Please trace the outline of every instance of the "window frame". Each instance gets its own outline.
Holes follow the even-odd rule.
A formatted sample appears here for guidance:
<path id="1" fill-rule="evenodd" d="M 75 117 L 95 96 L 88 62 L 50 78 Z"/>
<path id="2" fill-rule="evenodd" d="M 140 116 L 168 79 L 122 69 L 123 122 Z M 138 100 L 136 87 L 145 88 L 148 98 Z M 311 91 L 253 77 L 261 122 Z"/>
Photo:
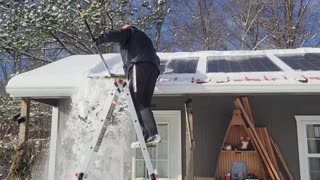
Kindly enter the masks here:
<path id="1" fill-rule="evenodd" d="M 316 154 L 317 153 L 308 153 L 308 144 L 306 128 L 307 125 L 314 124 L 320 125 L 320 115 L 296 115 L 295 117 L 297 125 L 298 146 L 299 155 L 300 173 L 300 179 L 310 179 L 310 172 L 309 163 L 308 161 L 310 157 L 320 157 L 320 153 Z"/>
<path id="2" fill-rule="evenodd" d="M 168 172 L 168 177 L 170 174 L 170 169 L 169 164 L 170 166 L 169 153 L 168 156 L 166 160 L 162 159 L 157 159 L 159 158 L 155 159 L 151 158 L 150 151 L 149 153 L 151 161 L 155 161 L 159 162 L 159 161 L 161 162 L 166 161 L 168 164 L 167 170 Z M 169 132 L 170 126 L 169 122 L 157 122 L 158 127 L 160 125 L 167 125 L 167 133 L 170 133 Z M 170 144 L 169 146 L 170 139 L 169 134 L 168 134 L 167 135 L 167 141 L 166 139 L 167 145 L 167 151 L 170 152 Z M 135 180 L 143 180 L 147 178 L 141 177 L 136 177 L 137 173 L 135 171 Z M 138 159 L 138 161 L 142 161 L 144 162 L 143 156 L 142 158 L 137 158 L 136 156 L 136 152 L 135 154 L 135 163 L 136 163 Z M 156 151 L 156 157 L 158 157 L 159 149 L 159 147 L 155 147 L 157 148 Z M 154 167 L 152 167 L 156 169 L 158 168 Z M 164 179 L 168 179 L 166 178 L 161 178 Z M 139 151 L 141 150 L 139 149 L 138 149 Z"/>
<path id="3" fill-rule="evenodd" d="M 160 173 L 160 178 L 157 179 L 162 180 L 166 180 L 171 179 L 178 180 L 182 180 L 182 146 L 181 125 L 181 111 L 179 110 L 155 110 L 153 111 L 156 121 L 157 124 L 163 124 L 167 123 L 168 125 L 168 142 L 173 139 L 175 139 L 172 146 L 168 143 L 168 148 L 170 153 L 168 154 L 169 170 L 168 178 L 161 178 L 161 174 Z M 136 178 L 136 154 L 135 151 L 132 155 L 132 175 L 131 179 L 136 180 L 146 180 L 149 178 Z M 171 177 L 171 176 L 175 176 L 176 177 Z"/>

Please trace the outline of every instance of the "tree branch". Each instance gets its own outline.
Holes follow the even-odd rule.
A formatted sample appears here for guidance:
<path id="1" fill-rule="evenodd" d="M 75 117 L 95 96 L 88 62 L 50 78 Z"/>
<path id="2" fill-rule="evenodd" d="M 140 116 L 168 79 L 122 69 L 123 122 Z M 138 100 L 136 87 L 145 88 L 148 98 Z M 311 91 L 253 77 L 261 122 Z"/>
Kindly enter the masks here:
<path id="1" fill-rule="evenodd" d="M 263 38 L 257 43 L 256 44 L 252 49 L 252 50 L 256 50 L 259 45 L 266 39 L 270 36 L 267 35 Z"/>
<path id="2" fill-rule="evenodd" d="M 49 30 L 50 33 L 57 41 L 64 49 L 70 53 L 70 54 L 74 55 L 77 53 L 75 53 L 67 47 L 66 46 L 59 38 L 59 37 L 56 36 L 53 32 Z"/>

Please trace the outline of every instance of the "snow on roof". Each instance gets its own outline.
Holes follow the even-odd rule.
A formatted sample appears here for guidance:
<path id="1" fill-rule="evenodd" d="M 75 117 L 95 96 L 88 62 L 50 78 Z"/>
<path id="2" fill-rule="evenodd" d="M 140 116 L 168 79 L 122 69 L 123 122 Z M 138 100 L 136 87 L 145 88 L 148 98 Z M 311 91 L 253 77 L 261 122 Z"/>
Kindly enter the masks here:
<path id="1" fill-rule="evenodd" d="M 166 62 L 164 73 L 160 75 L 155 91 L 155 95 L 199 94 L 212 94 L 263 93 L 320 93 L 320 70 L 300 71 L 295 70 L 278 57 L 282 55 L 298 55 L 312 53 L 320 54 L 320 48 L 300 48 L 298 49 L 265 50 L 249 51 L 210 51 L 188 52 L 164 53 L 158 53 L 162 62 Z M 60 60 L 42 67 L 15 76 L 11 79 L 6 87 L 7 93 L 14 97 L 58 98 L 71 96 L 78 88 L 81 88 L 81 82 L 88 77 L 99 76 L 106 74 L 104 66 L 99 55 L 75 55 Z M 208 57 L 219 62 L 222 59 L 231 59 L 240 63 L 244 59 L 250 57 L 265 57 L 277 67 L 272 70 L 259 70 L 259 64 L 254 67 L 249 71 L 245 72 L 233 71 L 232 68 L 226 72 L 221 71 L 222 67 L 217 68 L 213 67 L 216 71 L 208 72 Z M 117 74 L 123 74 L 122 63 L 121 58 L 119 54 L 103 54 L 112 73 Z M 175 72 L 175 68 L 181 71 L 181 67 L 186 65 L 180 64 L 167 65 L 175 60 L 180 62 L 191 60 L 196 60 L 191 67 L 186 67 L 188 72 Z M 194 66 L 195 72 L 191 72 Z"/>
<path id="2" fill-rule="evenodd" d="M 74 55 L 49 64 L 30 71 L 19 74 L 10 79 L 6 87 L 7 93 L 14 97 L 33 97 L 44 98 L 53 97 L 51 98 L 67 97 L 71 96 L 81 83 L 83 79 L 89 71 L 95 69 L 96 67 L 102 61 L 98 55 Z M 118 54 L 105 54 L 104 58 L 108 59 L 108 62 L 112 64 L 116 58 L 117 63 L 120 58 Z"/>

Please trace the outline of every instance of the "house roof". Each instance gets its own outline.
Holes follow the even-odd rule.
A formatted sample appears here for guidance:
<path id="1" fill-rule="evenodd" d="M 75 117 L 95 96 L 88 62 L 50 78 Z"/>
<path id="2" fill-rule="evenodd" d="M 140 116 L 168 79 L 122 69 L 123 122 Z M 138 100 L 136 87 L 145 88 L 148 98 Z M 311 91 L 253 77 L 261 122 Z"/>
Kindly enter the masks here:
<path id="1" fill-rule="evenodd" d="M 250 93 L 320 93 L 320 48 L 300 48 L 298 49 L 266 50 L 248 51 L 210 51 L 188 52 L 166 53 L 158 53 L 162 63 L 161 67 L 163 72 L 159 77 L 155 90 L 155 95 L 203 94 L 227 94 Z M 11 96 L 16 97 L 55 98 L 69 97 L 79 88 L 81 88 L 81 83 L 85 78 L 104 75 L 106 72 L 99 55 L 75 55 L 60 60 L 33 70 L 15 76 L 7 83 L 6 90 Z M 103 54 L 112 73 L 117 74 L 123 74 L 121 58 L 119 54 Z M 303 56 L 311 57 L 310 62 L 302 61 Z"/>

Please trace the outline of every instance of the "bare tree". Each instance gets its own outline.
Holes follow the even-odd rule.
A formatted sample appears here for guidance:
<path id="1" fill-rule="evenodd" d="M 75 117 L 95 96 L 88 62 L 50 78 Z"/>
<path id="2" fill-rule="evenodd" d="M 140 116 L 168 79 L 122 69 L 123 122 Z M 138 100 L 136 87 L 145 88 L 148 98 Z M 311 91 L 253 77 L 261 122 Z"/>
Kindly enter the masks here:
<path id="1" fill-rule="evenodd" d="M 260 25 L 260 18 L 266 2 L 265 0 L 252 0 L 244 1 L 231 0 L 227 1 L 224 1 L 224 3 L 221 3 L 221 8 L 224 10 L 226 26 L 227 26 L 226 30 L 230 36 L 228 48 L 232 49 L 255 49 L 266 39 L 267 35 L 264 34 L 262 29 Z"/>
<path id="2" fill-rule="evenodd" d="M 174 51 L 179 50 L 187 51 L 221 49 L 247 49 L 252 50 L 259 49 L 282 48 L 292 48 L 308 46 L 319 46 L 320 38 L 319 29 L 320 25 L 319 6 L 318 0 L 233 0 L 217 1 L 195 0 L 174 0 L 169 3 L 172 8 L 172 12 L 167 18 L 162 33 L 167 35 L 160 40 L 165 50 L 170 50 Z"/>
<path id="3" fill-rule="evenodd" d="M 222 12 L 218 5 L 217 1 L 207 0 L 177 0 L 169 2 L 172 9 L 172 14 L 168 15 L 166 24 L 167 28 L 164 30 L 167 36 L 169 36 L 171 41 L 167 41 L 167 49 L 176 50 L 190 51 L 201 50 L 211 50 L 223 47 L 228 37 L 224 32 L 225 24 L 223 18 Z"/>
<path id="4" fill-rule="evenodd" d="M 267 5 L 264 10 L 263 18 L 261 18 L 262 22 L 262 26 L 265 31 L 271 38 L 271 43 L 273 43 L 276 48 L 292 48 L 304 46 L 314 35 L 318 36 L 316 27 L 319 26 L 319 20 L 314 19 L 317 13 L 313 10 L 319 8 L 319 4 L 314 0 L 271 0 Z"/>

